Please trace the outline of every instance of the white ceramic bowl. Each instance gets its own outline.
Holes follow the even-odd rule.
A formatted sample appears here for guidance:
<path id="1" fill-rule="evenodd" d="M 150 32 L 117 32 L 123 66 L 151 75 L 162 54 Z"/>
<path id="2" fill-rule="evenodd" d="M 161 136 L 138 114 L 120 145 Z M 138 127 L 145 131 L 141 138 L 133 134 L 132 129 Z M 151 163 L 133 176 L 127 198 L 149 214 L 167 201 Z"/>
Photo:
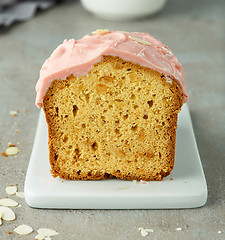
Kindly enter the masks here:
<path id="1" fill-rule="evenodd" d="M 82 5 L 83 5 L 86 10 L 101 18 L 113 20 L 121 20 L 132 19 L 141 18 L 152 14 L 157 12 L 162 9 L 165 4 L 167 0 L 81 0 Z"/>

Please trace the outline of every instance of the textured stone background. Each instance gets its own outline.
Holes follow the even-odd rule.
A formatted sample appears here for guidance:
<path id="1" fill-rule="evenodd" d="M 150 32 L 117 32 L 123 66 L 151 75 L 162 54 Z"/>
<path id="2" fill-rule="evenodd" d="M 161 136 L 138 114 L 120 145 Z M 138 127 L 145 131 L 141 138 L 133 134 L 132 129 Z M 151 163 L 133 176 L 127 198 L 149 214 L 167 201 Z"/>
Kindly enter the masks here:
<path id="1" fill-rule="evenodd" d="M 224 1 L 169 0 L 165 8 L 155 16 L 137 21 L 125 21 L 121 22 L 105 21 L 96 18 L 84 11 L 78 1 L 68 1 L 46 12 L 40 12 L 31 20 L 24 23 L 14 24 L 10 29 L 0 28 L 0 152 L 5 151 L 8 142 L 16 143 L 20 142 L 19 147 L 21 151 L 17 156 L 7 158 L 0 155 L 0 198 L 5 197 L 5 187 L 11 184 L 18 184 L 18 189 L 22 191 L 36 129 L 39 112 L 34 105 L 35 97 L 34 87 L 39 76 L 39 71 L 43 62 L 55 48 L 59 44 L 66 38 L 78 38 L 99 28 L 131 31 L 148 32 L 169 46 L 182 63 L 186 73 L 186 81 L 190 97 L 189 105 L 195 133 L 208 187 L 208 200 L 205 206 L 197 209 L 175 210 L 43 210 L 33 209 L 27 206 L 24 199 L 18 200 L 22 206 L 14 209 L 17 215 L 17 219 L 11 223 L 5 222 L 0 228 L 0 239 L 34 239 L 35 234 L 23 237 L 13 234 L 8 235 L 6 231 L 11 231 L 20 224 L 28 224 L 36 230 L 40 227 L 51 227 L 61 234 L 53 239 L 101 239 L 108 240 L 143 239 L 137 228 L 142 227 L 154 229 L 155 233 L 150 233 L 145 239 L 205 239 L 225 239 L 225 120 L 225 19 L 224 15 L 225 5 Z M 18 117 L 13 117 L 8 113 L 12 110 L 19 110 Z M 183 231 L 176 231 L 176 227 L 181 227 Z M 16 129 L 21 131 L 15 134 Z M 222 231 L 221 235 L 217 231 Z"/>

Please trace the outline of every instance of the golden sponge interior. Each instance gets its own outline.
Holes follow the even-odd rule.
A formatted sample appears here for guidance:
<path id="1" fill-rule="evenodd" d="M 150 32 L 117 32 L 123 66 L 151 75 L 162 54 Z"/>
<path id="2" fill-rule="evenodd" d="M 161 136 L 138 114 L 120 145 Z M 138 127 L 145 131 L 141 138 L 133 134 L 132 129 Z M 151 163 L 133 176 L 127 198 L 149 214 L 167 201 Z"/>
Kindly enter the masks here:
<path id="1" fill-rule="evenodd" d="M 170 173 L 174 165 L 176 131 L 177 123 L 177 115 L 182 105 L 182 93 L 176 81 L 170 81 L 162 74 L 150 69 L 123 60 L 117 57 L 104 56 L 100 62 L 94 65 L 87 75 L 78 78 L 72 75 L 68 76 L 66 80 L 54 80 L 46 93 L 43 104 L 49 131 L 49 141 L 50 161 L 53 175 L 63 178 L 75 180 L 102 179 L 110 177 L 133 180 L 161 180 Z"/>

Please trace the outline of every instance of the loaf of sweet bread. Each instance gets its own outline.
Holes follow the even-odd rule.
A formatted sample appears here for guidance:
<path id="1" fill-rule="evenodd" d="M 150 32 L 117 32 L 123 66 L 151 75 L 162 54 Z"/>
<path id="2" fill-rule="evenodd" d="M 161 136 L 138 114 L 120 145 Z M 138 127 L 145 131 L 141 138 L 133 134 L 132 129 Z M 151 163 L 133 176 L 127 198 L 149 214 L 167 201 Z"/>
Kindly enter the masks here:
<path id="1" fill-rule="evenodd" d="M 185 86 L 183 68 L 171 51 L 163 44 L 146 33 L 133 33 L 109 31 L 96 31 L 93 35 L 87 35 L 79 41 L 67 40 L 55 50 L 48 60 L 43 65 L 37 87 L 37 96 L 36 103 L 38 107 L 43 107 L 48 127 L 49 147 L 49 157 L 52 175 L 59 178 L 74 180 L 95 180 L 113 177 L 129 180 L 161 180 L 171 172 L 174 166 L 177 119 L 178 114 L 183 104 L 188 98 Z"/>

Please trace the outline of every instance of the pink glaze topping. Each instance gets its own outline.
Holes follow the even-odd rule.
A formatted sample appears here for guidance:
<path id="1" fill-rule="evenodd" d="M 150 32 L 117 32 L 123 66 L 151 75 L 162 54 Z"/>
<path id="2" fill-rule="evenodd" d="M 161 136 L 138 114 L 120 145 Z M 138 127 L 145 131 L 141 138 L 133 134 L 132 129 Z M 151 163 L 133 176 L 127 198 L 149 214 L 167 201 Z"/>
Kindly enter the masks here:
<path id="1" fill-rule="evenodd" d="M 164 45 L 159 41 L 154 38 L 147 33 L 141 33 L 131 32 L 133 33 L 114 31 L 106 31 L 104 32 L 98 32 L 93 35 L 87 35 L 77 41 L 73 39 L 69 40 L 66 40 L 54 50 L 49 59 L 45 61 L 40 72 L 40 77 L 37 83 L 36 88 L 37 93 L 36 100 L 36 104 L 38 108 L 41 108 L 44 96 L 52 81 L 56 79 L 66 79 L 66 77 L 72 74 L 78 77 L 89 74 L 88 72 L 94 64 L 100 61 L 103 55 L 117 56 L 125 60 L 153 69 L 178 82 L 183 94 L 183 101 L 187 102 L 189 97 L 185 85 L 185 76 L 183 68 L 181 64 L 168 47 Z"/>

